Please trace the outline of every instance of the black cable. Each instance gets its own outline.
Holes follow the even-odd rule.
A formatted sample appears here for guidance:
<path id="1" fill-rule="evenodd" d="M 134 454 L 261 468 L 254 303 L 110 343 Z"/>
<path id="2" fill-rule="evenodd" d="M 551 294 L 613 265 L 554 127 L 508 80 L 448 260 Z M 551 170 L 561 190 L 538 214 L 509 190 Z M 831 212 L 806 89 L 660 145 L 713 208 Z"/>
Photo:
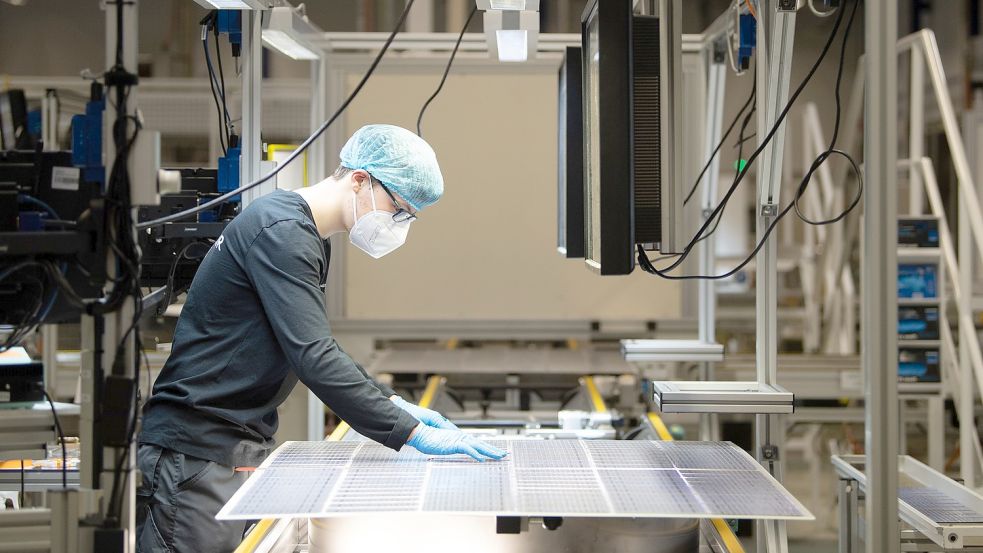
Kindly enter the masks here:
<path id="1" fill-rule="evenodd" d="M 726 141 L 746 109 L 754 102 L 756 95 L 756 79 L 752 79 L 752 87 L 751 92 L 747 100 L 736 115 L 726 131 L 720 141 L 711 154 L 708 160 L 699 174 L 683 202 L 684 207 L 689 202 L 696 191 L 704 175 L 713 162 L 721 148 Z"/>
<path id="2" fill-rule="evenodd" d="M 743 144 L 749 141 L 757 136 L 757 133 L 752 133 L 746 137 L 742 139 L 741 139 L 733 145 L 733 148 L 736 149 L 740 147 Z"/>
<path id="3" fill-rule="evenodd" d="M 142 297 L 140 293 L 140 268 L 141 252 L 134 233 L 136 224 L 131 198 L 131 180 L 128 168 L 129 157 L 142 126 L 136 117 L 128 113 L 127 102 L 131 90 L 138 80 L 119 63 L 106 74 L 107 85 L 116 90 L 115 119 L 112 129 L 113 143 L 117 151 L 107 181 L 105 196 L 108 244 L 115 257 L 114 285 L 107 296 L 95 302 L 86 304 L 86 312 L 92 315 L 102 315 L 119 310 L 129 298 L 133 303 L 133 313 L 130 326 L 117 343 L 110 373 L 117 376 L 125 376 L 123 360 L 129 338 L 138 325 L 142 311 Z M 122 500 L 119 484 L 122 465 L 117 464 L 110 493 L 110 509 L 104 523 L 108 528 L 119 523 Z M 137 386 L 133 386 L 132 415 L 126 437 L 126 452 L 132 447 L 137 414 Z M 138 330 L 134 339 L 134 366 L 139 367 L 140 336 Z M 122 21 L 122 10 L 117 9 L 117 20 Z M 58 285 L 64 288 L 65 282 L 61 278 Z M 121 455 L 121 461 L 126 459 L 127 455 Z M 131 122 L 134 129 L 130 133 Z"/>
<path id="4" fill-rule="evenodd" d="M 224 115 L 225 133 L 227 143 L 231 148 L 231 140 L 230 135 L 233 134 L 231 120 L 229 113 L 226 92 L 226 86 L 224 78 L 224 71 L 222 62 L 220 33 L 216 22 L 214 29 L 216 56 L 221 87 L 220 92 L 223 108 Z"/>
<path id="5" fill-rule="evenodd" d="M 798 205 L 799 200 L 803 195 L 811 179 L 812 174 L 833 154 L 840 155 L 845 158 L 854 166 L 854 170 L 859 174 L 859 170 L 856 163 L 849 154 L 835 148 L 841 121 L 841 97 L 840 90 L 844 66 L 846 44 L 860 0 L 856 0 L 843 36 L 834 90 L 835 116 L 832 134 L 828 148 L 815 159 L 807 173 L 807 177 L 802 180 L 793 200 L 793 204 L 797 217 L 804 222 L 811 225 L 820 226 L 835 223 L 842 219 L 853 209 L 862 193 L 862 182 L 858 187 L 858 196 L 848 208 L 838 215 L 830 219 L 815 221 L 805 216 Z"/>
<path id="6" fill-rule="evenodd" d="M 53 400 L 46 390 L 42 386 L 41 390 L 50 407 L 56 429 L 61 442 L 62 458 L 62 480 L 63 488 L 67 488 L 67 454 L 65 438 L 56 410 Z"/>
<path id="7" fill-rule="evenodd" d="M 472 9 L 466 21 L 461 30 L 444 71 L 438 87 L 422 106 L 417 119 L 416 126 L 418 136 L 422 137 L 421 124 L 425 112 L 431 103 L 441 91 L 447 78 L 464 35 L 477 10 L 477 3 L 472 8 Z"/>
<path id="8" fill-rule="evenodd" d="M 0 346 L 0 353 L 18 344 L 40 324 L 52 307 L 57 296 L 57 289 L 53 287 L 46 300 L 44 294 L 45 286 L 41 279 L 33 276 L 23 276 L 21 282 L 31 281 L 36 283 L 39 291 L 37 301 L 17 324 L 13 325 L 11 332 Z M 42 269 L 42 274 L 46 274 L 44 263 L 32 260 L 27 260 L 16 263 L 0 272 L 0 283 L 14 274 L 30 267 L 38 267 Z"/>
<path id="9" fill-rule="evenodd" d="M 744 119 L 738 134 L 738 145 L 737 162 L 738 174 L 735 174 L 735 178 L 732 186 L 737 185 L 740 168 L 740 164 L 743 157 L 743 144 L 747 141 L 744 137 L 745 133 L 750 122 L 756 112 L 757 106 L 755 105 L 747 114 Z M 728 201 L 726 199 L 719 204 L 721 208 L 719 212 L 716 216 L 712 215 L 710 217 L 715 218 L 714 226 L 697 239 L 696 243 L 702 242 L 716 232 L 723 218 Z M 756 92 L 752 90 L 752 98 L 756 98 Z"/>
<path id="10" fill-rule="evenodd" d="M 168 276 L 165 285 L 166 289 L 165 296 L 160 305 L 166 308 L 170 303 L 174 289 L 177 268 L 180 262 L 192 247 L 198 245 L 208 245 L 208 243 L 203 241 L 195 241 L 187 244 L 181 249 L 173 261 L 169 269 Z M 189 256 L 188 259 L 194 259 Z"/>
<path id="11" fill-rule="evenodd" d="M 768 227 L 752 252 L 739 264 L 731 270 L 719 275 L 687 275 L 677 276 L 664 274 L 665 270 L 658 269 L 651 265 L 641 244 L 637 245 L 638 258 L 645 271 L 670 280 L 693 280 L 697 279 L 716 280 L 727 278 L 737 273 L 753 260 L 767 241 L 771 233 L 778 224 L 794 207 L 794 202 L 790 202 L 776 217 Z M 835 218 L 835 222 L 843 218 L 858 205 L 862 197 L 863 189 L 863 179 L 859 167 L 851 157 L 847 156 L 858 179 L 858 193 L 851 205 Z"/>
<path id="12" fill-rule="evenodd" d="M 189 209 L 152 220 L 143 222 L 136 225 L 139 230 L 160 225 L 169 222 L 177 220 L 199 212 L 211 209 L 246 191 L 250 190 L 264 183 L 275 176 L 300 155 L 333 124 L 347 108 L 364 86 L 368 79 L 372 75 L 397 34 L 404 23 L 408 13 L 415 0 L 407 0 L 404 10 L 389 36 L 363 77 L 343 103 L 327 121 L 323 122 L 319 128 L 303 142 L 269 173 L 249 183 L 229 192 L 225 193 L 214 199 Z"/>
<path id="13" fill-rule="evenodd" d="M 219 134 L 220 144 L 223 151 L 223 155 L 227 155 L 227 146 L 225 140 L 225 133 L 223 129 L 225 125 L 223 121 L 223 113 L 220 105 L 218 92 L 216 91 L 217 85 L 214 74 L 214 70 L 211 63 L 210 54 L 208 47 L 208 33 L 206 29 L 203 33 L 202 44 L 209 76 L 209 83 L 219 120 L 220 131 Z"/>
<path id="14" fill-rule="evenodd" d="M 716 280 L 730 277 L 742 269 L 755 258 L 779 222 L 793 209 L 798 210 L 797 203 L 811 180 L 812 176 L 827 159 L 834 154 L 842 156 L 846 159 L 857 178 L 857 193 L 850 205 L 835 217 L 824 221 L 805 221 L 811 224 L 822 225 L 836 223 L 844 218 L 859 205 L 863 195 L 863 174 L 855 159 L 845 152 L 834 148 L 840 125 L 839 92 L 839 79 L 837 79 L 837 107 L 831 146 L 814 160 L 809 170 L 802 178 L 794 199 L 786 206 L 770 224 L 754 249 L 740 264 L 722 275 L 696 275 L 674 276 L 663 274 L 665 270 L 656 269 L 649 260 L 642 245 L 638 244 L 638 255 L 639 263 L 646 272 L 654 273 L 671 280 L 686 280 L 699 279 Z M 845 48 L 852 24 L 861 0 L 856 0 L 843 36 L 843 48 Z M 838 75 L 842 75 L 844 57 L 842 48 L 840 54 L 840 65 L 837 70 Z M 842 20 L 842 9 L 836 21 Z"/>
<path id="15" fill-rule="evenodd" d="M 672 277 L 666 273 L 676 268 L 686 259 L 698 241 L 707 230 L 715 217 L 721 212 L 749 171 L 753 163 L 775 136 L 794 104 L 806 86 L 812 79 L 831 47 L 843 18 L 843 10 L 840 9 L 832 30 L 817 59 L 791 96 L 766 136 L 752 154 L 724 197 L 691 240 L 684 248 L 678 259 L 664 269 L 659 269 L 651 265 L 646 256 L 643 248 L 639 248 L 639 262 L 647 272 L 671 279 L 683 279 L 691 277 Z M 691 278 L 713 278 L 715 277 L 696 275 Z M 760 249 L 761 243 L 754 250 L 755 255 Z M 738 267 L 742 267 L 749 262 L 749 258 Z M 766 238 L 772 229 L 773 225 L 765 233 Z M 723 278 L 718 275 L 716 278 Z"/>

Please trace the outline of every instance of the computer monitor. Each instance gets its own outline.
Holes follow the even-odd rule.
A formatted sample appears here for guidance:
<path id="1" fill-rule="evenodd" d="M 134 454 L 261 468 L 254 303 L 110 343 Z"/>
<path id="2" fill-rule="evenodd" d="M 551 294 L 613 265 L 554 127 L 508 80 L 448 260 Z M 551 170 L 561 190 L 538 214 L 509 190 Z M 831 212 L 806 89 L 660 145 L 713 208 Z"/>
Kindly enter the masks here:
<path id="1" fill-rule="evenodd" d="M 676 13 L 663 6 L 659 16 L 635 14 L 632 0 L 590 0 L 582 15 L 584 149 L 586 264 L 601 275 L 623 275 L 631 273 L 634 267 L 635 244 L 642 244 L 648 249 L 674 253 L 679 236 L 677 214 L 681 209 L 680 196 L 673 187 L 677 185 L 673 174 L 679 170 L 673 145 L 679 142 L 680 127 L 675 124 L 675 110 L 665 102 L 678 104 L 680 65 L 680 37 L 678 27 L 678 0 L 667 0 L 661 4 L 672 4 Z"/>
<path id="2" fill-rule="evenodd" d="M 581 259 L 585 256 L 584 213 L 584 183 L 582 85 L 582 60 L 580 47 L 567 47 L 559 70 L 558 103 L 558 185 L 557 194 L 558 202 L 557 249 L 565 258 Z"/>

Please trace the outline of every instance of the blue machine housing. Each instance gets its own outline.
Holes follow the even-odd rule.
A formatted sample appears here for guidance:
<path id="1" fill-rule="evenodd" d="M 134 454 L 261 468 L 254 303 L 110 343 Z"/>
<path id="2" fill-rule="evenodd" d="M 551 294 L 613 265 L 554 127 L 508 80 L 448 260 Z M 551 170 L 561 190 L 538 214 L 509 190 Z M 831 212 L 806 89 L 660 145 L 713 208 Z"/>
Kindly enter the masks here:
<path id="1" fill-rule="evenodd" d="M 99 98 L 91 100 L 86 104 L 86 113 L 82 115 L 75 115 L 72 119 L 72 164 L 82 170 L 82 177 L 84 181 L 105 184 L 105 169 L 102 163 L 102 150 L 103 114 L 105 110 L 105 99 L 100 94 Z"/>
<path id="2" fill-rule="evenodd" d="M 740 17 L 738 50 L 738 67 L 745 69 L 749 67 L 750 63 L 750 59 L 756 46 L 756 22 L 753 16 L 749 14 L 741 14 Z"/>
<path id="3" fill-rule="evenodd" d="M 240 179 L 240 163 L 241 149 L 238 145 L 228 148 L 226 156 L 218 158 L 218 193 L 223 194 L 232 191 L 239 187 Z M 238 203 L 241 199 L 241 195 L 236 195 L 229 201 Z"/>
<path id="4" fill-rule="evenodd" d="M 216 25 L 217 31 L 221 34 L 227 34 L 233 50 L 233 55 L 238 55 L 237 53 L 241 47 L 242 37 L 241 12 L 238 10 L 219 10 Z"/>

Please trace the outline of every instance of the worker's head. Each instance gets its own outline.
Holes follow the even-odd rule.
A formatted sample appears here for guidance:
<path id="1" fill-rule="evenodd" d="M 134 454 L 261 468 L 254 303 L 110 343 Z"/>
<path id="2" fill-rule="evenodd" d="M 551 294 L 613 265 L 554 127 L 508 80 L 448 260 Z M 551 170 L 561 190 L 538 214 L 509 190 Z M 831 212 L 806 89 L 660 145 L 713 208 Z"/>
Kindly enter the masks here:
<path id="1" fill-rule="evenodd" d="M 343 213 L 345 225 L 349 230 L 352 243 L 376 259 L 398 248 L 405 240 L 410 224 L 420 210 L 437 202 L 443 193 L 443 179 L 432 148 L 420 137 L 402 128 L 390 125 L 369 125 L 357 130 L 340 152 L 341 164 L 333 175 L 334 181 L 343 183 L 351 189 L 351 209 Z"/>
<path id="2" fill-rule="evenodd" d="M 443 179 L 433 150 L 427 142 L 415 134 L 403 128 L 391 125 L 374 124 L 365 126 L 356 131 L 340 151 L 341 167 L 354 170 L 362 170 L 370 174 L 390 191 L 400 197 L 414 210 L 421 210 L 437 202 L 443 193 Z"/>

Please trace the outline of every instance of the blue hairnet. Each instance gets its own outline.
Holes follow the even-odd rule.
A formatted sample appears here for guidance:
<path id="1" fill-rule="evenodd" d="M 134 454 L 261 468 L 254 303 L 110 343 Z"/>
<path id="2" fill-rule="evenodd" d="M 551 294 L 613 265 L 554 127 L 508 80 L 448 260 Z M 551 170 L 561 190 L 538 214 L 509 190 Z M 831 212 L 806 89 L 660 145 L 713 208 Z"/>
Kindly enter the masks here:
<path id="1" fill-rule="evenodd" d="M 354 133 L 340 152 L 341 165 L 350 169 L 364 170 L 400 196 L 417 211 L 437 202 L 443 193 L 443 179 L 433 150 L 427 142 L 415 134 L 403 128 L 391 125 L 374 124 L 364 126 Z"/>

